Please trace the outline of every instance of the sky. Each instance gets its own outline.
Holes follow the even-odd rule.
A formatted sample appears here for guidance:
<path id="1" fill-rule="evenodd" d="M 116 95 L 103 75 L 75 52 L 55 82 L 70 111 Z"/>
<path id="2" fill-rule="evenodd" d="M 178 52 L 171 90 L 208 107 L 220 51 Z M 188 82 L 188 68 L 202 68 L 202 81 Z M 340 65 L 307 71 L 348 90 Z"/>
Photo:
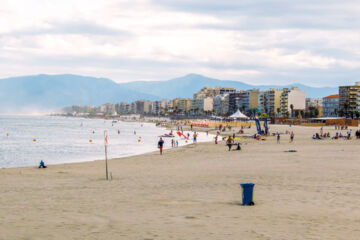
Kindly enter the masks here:
<path id="1" fill-rule="evenodd" d="M 0 0 L 0 78 L 40 74 L 60 74 L 69 73 L 89 76 L 109 78 L 117 82 L 166 80 L 192 73 L 200 74 L 214 78 L 240 81 L 250 84 L 278 84 L 301 83 L 312 86 L 335 86 L 353 83 L 360 80 L 360 0 L 220 0 L 75 0 Z"/>

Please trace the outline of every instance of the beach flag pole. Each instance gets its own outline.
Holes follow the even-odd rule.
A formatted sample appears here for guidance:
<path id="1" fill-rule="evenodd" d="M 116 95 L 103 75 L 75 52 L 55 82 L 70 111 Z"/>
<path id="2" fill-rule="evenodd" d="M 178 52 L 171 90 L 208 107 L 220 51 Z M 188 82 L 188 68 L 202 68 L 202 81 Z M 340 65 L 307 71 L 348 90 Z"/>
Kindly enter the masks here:
<path id="1" fill-rule="evenodd" d="M 105 156 L 106 172 L 106 180 L 108 180 L 108 168 L 107 153 L 108 139 L 108 135 L 107 130 L 104 130 L 104 140 L 105 152 Z"/>

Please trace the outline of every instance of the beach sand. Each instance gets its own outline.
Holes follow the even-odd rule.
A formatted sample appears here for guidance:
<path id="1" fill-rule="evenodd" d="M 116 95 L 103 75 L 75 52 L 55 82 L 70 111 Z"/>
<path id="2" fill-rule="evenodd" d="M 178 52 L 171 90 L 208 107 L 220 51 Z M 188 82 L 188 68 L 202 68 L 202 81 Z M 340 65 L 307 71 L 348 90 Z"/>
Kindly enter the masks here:
<path id="1" fill-rule="evenodd" d="M 0 169 L 0 239 L 162 239 L 292 239 L 337 239 L 360 239 L 360 140 L 312 140 L 311 136 L 320 128 L 292 126 L 294 127 L 271 125 L 271 132 L 289 130 L 295 131 L 295 142 L 290 144 L 288 135 L 281 135 L 281 144 L 276 144 L 276 137 L 267 137 L 267 141 L 257 141 L 253 139 L 243 139 L 242 151 L 234 151 L 228 152 L 224 141 L 217 145 L 213 143 L 204 143 L 168 150 L 161 156 L 157 152 L 139 156 L 109 160 L 109 170 L 112 174 L 112 181 L 105 181 L 105 166 L 104 161 L 58 165 L 50 166 L 46 169 L 26 168 Z M 243 182 L 255 182 L 255 206 L 241 206 L 241 189 L 239 185 Z M 324 131 L 329 131 L 334 135 L 333 127 L 325 127 Z M 251 134 L 255 132 L 254 128 L 244 132 Z M 298 152 L 284 152 L 293 149 Z"/>

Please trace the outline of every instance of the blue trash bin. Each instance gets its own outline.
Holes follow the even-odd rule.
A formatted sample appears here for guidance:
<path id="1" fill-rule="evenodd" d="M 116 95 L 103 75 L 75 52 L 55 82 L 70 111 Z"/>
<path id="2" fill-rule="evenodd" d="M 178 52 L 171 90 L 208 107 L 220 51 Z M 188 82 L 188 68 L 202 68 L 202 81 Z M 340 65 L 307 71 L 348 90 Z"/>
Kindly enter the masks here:
<path id="1" fill-rule="evenodd" d="M 254 185 L 256 184 L 250 183 L 243 183 L 239 184 L 241 185 L 243 191 L 242 194 L 242 204 L 246 206 L 250 206 L 254 205 L 254 196 L 253 198 L 254 192 Z"/>

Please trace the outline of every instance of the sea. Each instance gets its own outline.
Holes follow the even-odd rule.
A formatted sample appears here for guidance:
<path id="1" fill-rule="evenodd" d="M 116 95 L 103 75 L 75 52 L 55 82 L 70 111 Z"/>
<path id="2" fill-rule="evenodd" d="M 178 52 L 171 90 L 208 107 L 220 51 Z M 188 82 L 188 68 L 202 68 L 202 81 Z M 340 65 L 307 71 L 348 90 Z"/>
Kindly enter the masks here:
<path id="1" fill-rule="evenodd" d="M 108 139 L 107 154 L 109 159 L 114 158 L 118 158 L 142 154 L 155 151 L 158 151 L 157 144 L 160 136 L 169 134 L 169 130 L 159 127 L 152 123 L 136 122 L 127 122 L 99 119 L 76 118 L 53 116 L 0 116 L 0 168 L 6 168 L 32 166 L 38 166 L 41 159 L 48 165 L 99 160 L 105 159 L 105 151 L 104 130 L 108 135 Z M 205 133 L 198 133 L 198 142 L 203 142 L 212 141 L 213 136 Z M 192 144 L 193 140 L 188 140 L 183 137 L 176 136 L 173 140 L 178 141 L 179 147 L 188 144 Z M 166 149 L 171 148 L 171 138 L 163 138 L 165 142 L 164 147 Z M 183 133 L 187 135 L 188 131 Z M 192 132 L 188 132 L 192 136 Z"/>

